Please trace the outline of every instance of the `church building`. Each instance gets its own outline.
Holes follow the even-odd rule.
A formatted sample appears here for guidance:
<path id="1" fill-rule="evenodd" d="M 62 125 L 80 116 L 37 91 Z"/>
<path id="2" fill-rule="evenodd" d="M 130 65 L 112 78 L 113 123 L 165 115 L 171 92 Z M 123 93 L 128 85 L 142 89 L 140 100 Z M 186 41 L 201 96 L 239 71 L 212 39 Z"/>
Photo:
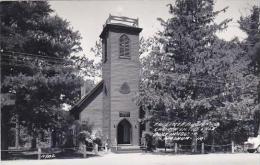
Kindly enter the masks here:
<path id="1" fill-rule="evenodd" d="M 87 121 L 94 125 L 94 129 L 102 129 L 103 140 L 109 141 L 112 146 L 125 145 L 139 146 L 140 144 L 141 131 L 140 124 L 140 110 L 134 101 L 139 91 L 140 72 L 139 51 L 139 34 L 143 29 L 138 27 L 138 19 L 134 19 L 126 17 L 111 16 L 111 14 L 106 22 L 100 35 L 102 42 L 102 80 L 91 90 L 71 109 L 70 113 L 75 116 L 75 118 L 81 122 Z"/>

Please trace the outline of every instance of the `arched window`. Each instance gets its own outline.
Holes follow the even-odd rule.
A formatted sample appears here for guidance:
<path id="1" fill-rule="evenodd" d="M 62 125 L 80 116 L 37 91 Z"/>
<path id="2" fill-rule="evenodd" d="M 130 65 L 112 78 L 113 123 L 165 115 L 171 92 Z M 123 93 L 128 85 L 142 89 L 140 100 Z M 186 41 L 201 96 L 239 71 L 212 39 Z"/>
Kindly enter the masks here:
<path id="1" fill-rule="evenodd" d="M 120 38 L 119 41 L 119 45 L 120 49 L 119 56 L 123 58 L 130 58 L 130 41 L 127 35 L 123 34 Z"/>

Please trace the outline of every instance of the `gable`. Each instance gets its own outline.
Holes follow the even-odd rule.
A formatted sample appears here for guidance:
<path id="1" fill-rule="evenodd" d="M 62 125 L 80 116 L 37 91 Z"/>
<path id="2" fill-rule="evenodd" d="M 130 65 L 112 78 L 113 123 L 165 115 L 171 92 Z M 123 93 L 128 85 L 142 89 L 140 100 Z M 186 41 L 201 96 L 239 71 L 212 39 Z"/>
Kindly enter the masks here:
<path id="1" fill-rule="evenodd" d="M 92 101 L 96 99 L 96 98 L 103 90 L 104 81 L 103 80 L 101 81 L 91 90 L 85 95 L 87 96 L 85 96 L 74 105 L 70 111 L 70 114 L 74 116 L 76 118 L 74 119 L 79 119 L 79 115 Z"/>

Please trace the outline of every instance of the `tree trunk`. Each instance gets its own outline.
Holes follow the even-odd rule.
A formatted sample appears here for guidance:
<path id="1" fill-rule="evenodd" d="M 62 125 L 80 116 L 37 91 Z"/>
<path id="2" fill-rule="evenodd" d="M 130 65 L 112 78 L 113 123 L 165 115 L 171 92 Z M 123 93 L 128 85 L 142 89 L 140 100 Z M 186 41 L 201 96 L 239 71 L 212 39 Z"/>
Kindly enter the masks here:
<path id="1" fill-rule="evenodd" d="M 31 142 L 31 147 L 32 149 L 36 149 L 37 147 L 38 136 L 36 132 L 33 132 L 33 134 Z"/>
<path id="2" fill-rule="evenodd" d="M 148 132 L 151 130 L 150 125 L 150 120 L 147 120 L 149 116 L 149 112 L 150 111 L 146 110 L 145 115 L 145 120 L 146 118 L 145 125 L 145 131 L 149 131 Z"/>
<path id="3" fill-rule="evenodd" d="M 36 149 L 36 144 L 37 142 L 36 137 L 33 137 L 31 143 L 31 149 Z"/>
<path id="4" fill-rule="evenodd" d="M 11 128 L 10 125 L 11 114 L 10 113 L 13 108 L 7 107 L 2 107 L 1 105 L 1 114 L 0 112 L 1 118 L 1 133 L 2 131 L 1 136 L 1 159 L 6 159 L 8 157 L 8 153 L 5 151 L 2 150 L 8 150 L 9 142 L 8 135 Z"/>
<path id="5" fill-rule="evenodd" d="M 256 110 L 254 113 L 254 130 L 253 130 L 255 138 L 257 135 L 260 135 L 260 110 Z"/>
<path id="6" fill-rule="evenodd" d="M 57 135 L 55 129 L 53 132 L 52 130 L 51 137 L 51 147 L 55 148 L 57 143 Z"/>
<path id="7" fill-rule="evenodd" d="M 1 136 L 1 150 L 8 150 L 8 132 L 10 131 L 7 131 L 11 128 L 7 128 L 9 127 L 3 122 L 4 118 L 2 118 L 1 127 L 1 133 L 2 131 Z M 5 151 L 1 151 L 1 159 L 6 159 L 8 155 L 9 154 Z M 6 133 L 3 133 L 4 132 Z"/>
<path id="8" fill-rule="evenodd" d="M 260 135 L 260 123 L 259 121 L 258 131 L 258 135 Z"/>

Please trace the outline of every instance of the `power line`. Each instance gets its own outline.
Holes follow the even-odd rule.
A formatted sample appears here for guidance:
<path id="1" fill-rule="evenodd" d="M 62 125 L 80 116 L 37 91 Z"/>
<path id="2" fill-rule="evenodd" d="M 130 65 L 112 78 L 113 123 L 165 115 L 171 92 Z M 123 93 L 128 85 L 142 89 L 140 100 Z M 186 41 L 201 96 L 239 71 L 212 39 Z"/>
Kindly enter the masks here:
<path id="1" fill-rule="evenodd" d="M 29 57 L 30 58 L 22 57 L 15 57 L 10 55 L 4 54 L 2 54 L 3 58 L 1 59 L 4 61 L 21 62 L 39 62 L 44 63 L 59 64 L 68 64 L 73 62 L 71 61 L 67 61 L 61 62 L 63 61 L 57 61 L 49 59 L 36 59 Z"/>
<path id="2" fill-rule="evenodd" d="M 27 53 L 21 52 L 11 51 L 7 51 L 1 50 L 1 53 L 9 53 L 13 55 L 16 55 L 29 56 L 35 57 L 48 59 L 61 60 L 67 60 L 63 58 L 62 58 L 47 56 L 45 56 L 37 54 Z"/>
<path id="3" fill-rule="evenodd" d="M 39 68 L 35 66 L 33 66 L 22 64 L 16 64 L 14 63 L 10 64 L 12 63 L 1 62 L 1 65 L 6 66 L 16 66 L 20 67 L 33 68 Z"/>
<path id="4" fill-rule="evenodd" d="M 47 62 L 53 64 L 71 64 L 74 62 L 72 61 L 67 61 L 71 59 L 67 59 L 52 57 L 44 56 L 40 55 L 25 53 L 20 52 L 6 51 L 2 51 L 1 55 L 5 61 L 19 62 L 23 62 L 24 63 L 30 61 L 31 63 L 33 59 L 35 63 L 36 62 L 46 63 Z"/>

